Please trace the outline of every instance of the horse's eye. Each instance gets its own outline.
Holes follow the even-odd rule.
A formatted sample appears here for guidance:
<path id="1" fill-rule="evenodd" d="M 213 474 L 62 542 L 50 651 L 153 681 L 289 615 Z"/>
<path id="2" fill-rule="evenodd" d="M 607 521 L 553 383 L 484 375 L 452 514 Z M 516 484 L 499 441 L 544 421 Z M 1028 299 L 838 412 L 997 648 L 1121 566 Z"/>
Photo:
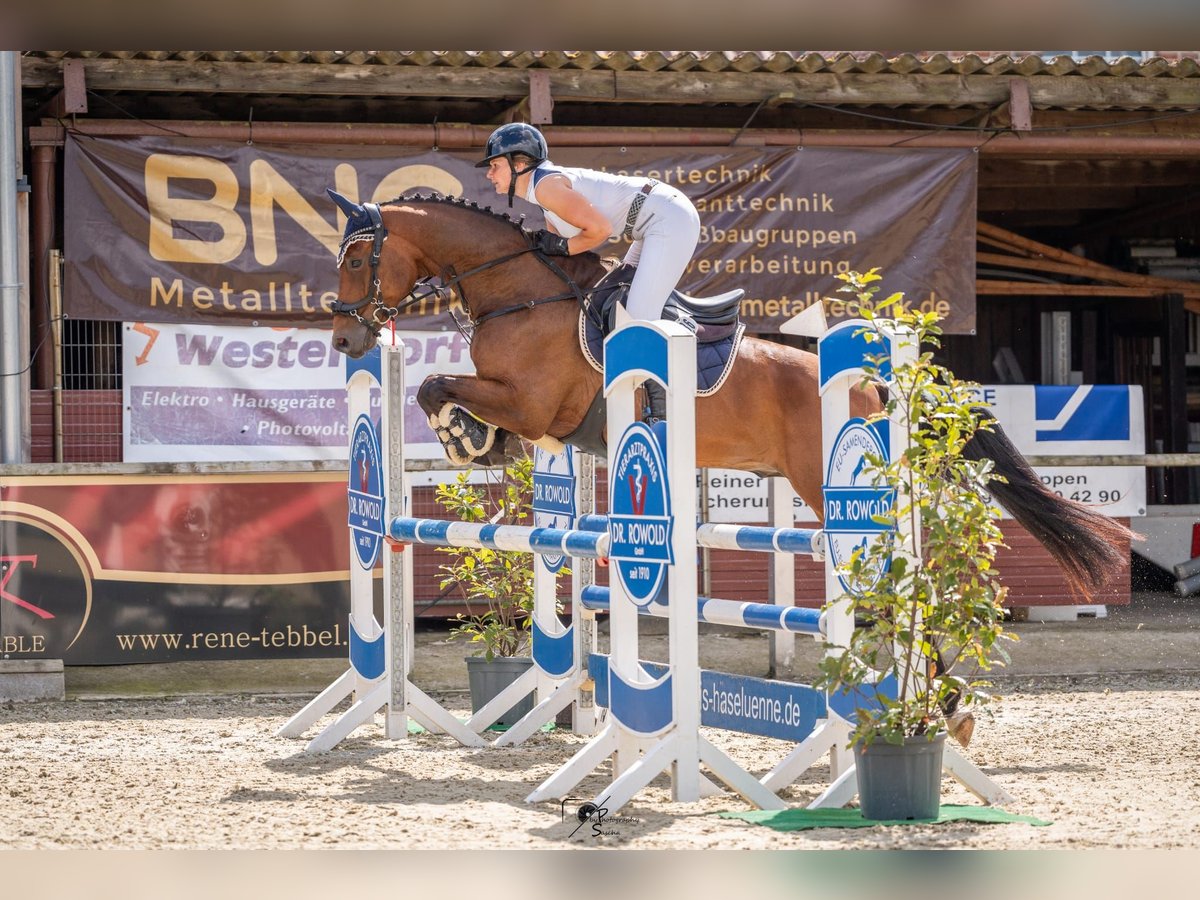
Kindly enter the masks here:
<path id="1" fill-rule="evenodd" d="M 352 269 L 358 269 L 362 267 L 363 261 L 362 259 L 353 259 L 349 261 L 349 267 Z"/>

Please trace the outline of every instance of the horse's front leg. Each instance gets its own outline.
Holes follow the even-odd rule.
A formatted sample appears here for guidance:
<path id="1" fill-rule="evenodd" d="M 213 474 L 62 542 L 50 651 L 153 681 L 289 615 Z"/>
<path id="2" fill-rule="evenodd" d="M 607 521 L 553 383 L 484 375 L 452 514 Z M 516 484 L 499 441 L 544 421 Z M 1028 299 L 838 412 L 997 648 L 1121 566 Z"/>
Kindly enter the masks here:
<path id="1" fill-rule="evenodd" d="M 498 465 L 503 463 L 508 443 L 513 436 L 520 435 L 553 452 L 561 452 L 562 444 L 544 432 L 554 412 L 543 409 L 545 403 L 532 402 L 528 394 L 519 396 L 515 388 L 503 381 L 487 379 L 472 375 L 430 375 L 418 389 L 417 400 L 451 462 L 462 464 Z"/>

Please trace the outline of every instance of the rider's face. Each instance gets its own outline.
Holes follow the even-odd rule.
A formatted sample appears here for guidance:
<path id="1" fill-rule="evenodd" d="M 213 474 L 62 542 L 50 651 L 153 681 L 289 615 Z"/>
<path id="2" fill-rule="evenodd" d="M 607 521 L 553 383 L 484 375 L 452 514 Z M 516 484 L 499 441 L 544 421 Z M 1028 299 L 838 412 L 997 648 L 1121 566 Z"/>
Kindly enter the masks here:
<path id="1" fill-rule="evenodd" d="M 493 185 L 498 194 L 506 194 L 512 177 L 512 172 L 508 159 L 504 157 L 498 157 L 490 160 L 486 173 L 486 177 Z"/>

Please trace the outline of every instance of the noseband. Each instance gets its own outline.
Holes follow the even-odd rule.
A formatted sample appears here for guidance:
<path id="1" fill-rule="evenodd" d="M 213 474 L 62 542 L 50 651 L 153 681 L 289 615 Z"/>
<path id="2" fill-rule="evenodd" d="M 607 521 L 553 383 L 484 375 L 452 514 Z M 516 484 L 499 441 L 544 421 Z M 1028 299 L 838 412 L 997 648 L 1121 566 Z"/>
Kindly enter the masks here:
<path id="1" fill-rule="evenodd" d="M 450 269 L 442 275 L 442 285 L 435 284 L 432 277 L 418 280 L 396 307 L 388 306 L 382 299 L 379 272 L 382 247 L 388 236 L 378 204 L 364 202 L 363 207 L 371 221 L 371 228 L 354 232 L 344 238 L 339 249 L 338 264 L 339 269 L 349 245 L 361 241 L 372 240 L 372 248 L 369 263 L 371 286 L 364 298 L 349 303 L 338 300 L 329 305 L 332 314 L 348 316 L 364 326 L 374 337 L 378 337 L 384 326 L 396 318 L 403 310 L 434 295 L 446 299 L 450 289 L 457 287 L 465 306 L 470 309 L 462 283 L 467 278 L 531 252 L 572 289 L 562 294 L 509 306 L 470 320 L 472 328 L 489 319 L 536 307 L 542 304 L 576 298 L 582 307 L 586 302 L 584 293 L 562 269 L 532 245 L 500 257 L 462 273 L 457 273 Z M 370 303 L 370 317 L 362 315 L 362 311 Z"/>

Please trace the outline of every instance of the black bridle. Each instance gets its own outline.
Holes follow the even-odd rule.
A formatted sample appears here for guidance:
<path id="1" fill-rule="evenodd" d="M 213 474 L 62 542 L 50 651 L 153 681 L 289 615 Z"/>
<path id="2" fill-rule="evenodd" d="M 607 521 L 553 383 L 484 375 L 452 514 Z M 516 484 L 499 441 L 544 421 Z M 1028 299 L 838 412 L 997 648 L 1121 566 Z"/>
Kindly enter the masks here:
<path id="1" fill-rule="evenodd" d="M 345 315 L 354 319 L 367 328 L 376 338 L 385 324 L 401 311 L 388 306 L 381 299 L 381 282 L 379 276 L 379 267 L 383 245 L 389 233 L 384 225 L 378 205 L 373 203 L 364 203 L 363 207 L 371 221 L 372 233 L 372 247 L 369 263 L 371 286 L 366 296 L 352 303 L 336 300 L 330 306 L 331 312 L 336 315 Z M 339 267 L 348 244 L 362 239 L 363 230 L 345 236 L 339 249 Z M 369 303 L 372 307 L 370 320 L 363 316 L 360 311 Z M 389 314 L 381 323 L 377 317 L 377 313 L 381 310 Z"/>
<path id="2" fill-rule="evenodd" d="M 363 325 L 373 336 L 378 337 L 382 328 L 410 307 L 435 295 L 445 300 L 451 288 L 457 288 L 464 305 L 469 312 L 471 308 L 463 284 L 466 279 L 531 252 L 545 265 L 569 286 L 570 290 L 561 294 L 511 305 L 468 320 L 472 329 L 491 319 L 554 302 L 576 299 L 582 308 L 587 307 L 586 294 L 563 269 L 534 247 L 527 234 L 522 230 L 530 246 L 497 258 L 458 274 L 451 266 L 440 275 L 441 284 L 435 284 L 432 277 L 419 279 L 395 307 L 387 305 L 382 298 L 379 271 L 382 247 L 388 236 L 378 204 L 364 202 L 363 207 L 370 219 L 372 248 L 369 263 L 371 285 L 367 294 L 359 300 L 349 303 L 338 300 L 329 305 L 332 314 L 348 316 Z M 366 229 L 353 233 L 344 238 L 339 253 L 339 259 L 350 243 L 366 239 Z M 372 307 L 368 318 L 362 311 L 369 303 Z"/>

